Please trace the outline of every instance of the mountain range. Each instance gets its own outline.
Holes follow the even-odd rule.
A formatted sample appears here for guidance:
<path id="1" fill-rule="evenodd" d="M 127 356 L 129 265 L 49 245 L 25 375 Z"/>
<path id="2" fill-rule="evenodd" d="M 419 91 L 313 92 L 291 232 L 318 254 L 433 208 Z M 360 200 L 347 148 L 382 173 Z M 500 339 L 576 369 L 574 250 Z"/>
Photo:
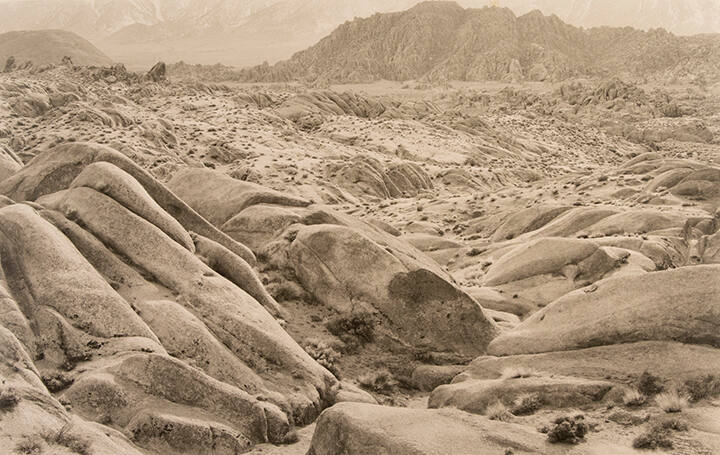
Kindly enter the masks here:
<path id="1" fill-rule="evenodd" d="M 509 8 L 463 9 L 457 2 L 423 2 L 406 11 L 375 15 L 343 24 L 316 45 L 276 65 L 263 65 L 243 71 L 247 80 L 286 81 L 300 78 L 313 81 L 344 82 L 364 82 L 382 79 L 393 80 L 427 79 L 434 80 L 560 80 L 577 76 L 603 76 L 627 74 L 637 77 L 657 77 L 716 78 L 720 71 L 720 41 L 708 36 L 680 37 L 661 29 L 642 31 L 630 28 L 602 28 L 585 29 L 566 24 L 557 15 L 546 16 L 537 10 L 517 17 Z"/>
<path id="2" fill-rule="evenodd" d="M 413 6 L 418 0 L 65 0 L 0 0 L 0 31 L 51 29 L 72 31 L 89 40 L 116 61 L 120 61 L 132 68 L 145 68 L 160 59 L 171 61 L 185 60 L 190 63 L 220 63 L 237 66 L 251 66 L 267 61 L 274 63 L 312 45 L 346 21 L 381 13 L 405 10 Z M 720 32 L 720 3 L 712 0 L 514 0 L 459 0 L 460 6 L 478 8 L 493 3 L 512 9 L 519 16 L 536 9 L 546 14 L 555 14 L 567 23 L 585 27 L 602 26 L 631 26 L 638 29 L 661 27 L 677 34 Z"/>

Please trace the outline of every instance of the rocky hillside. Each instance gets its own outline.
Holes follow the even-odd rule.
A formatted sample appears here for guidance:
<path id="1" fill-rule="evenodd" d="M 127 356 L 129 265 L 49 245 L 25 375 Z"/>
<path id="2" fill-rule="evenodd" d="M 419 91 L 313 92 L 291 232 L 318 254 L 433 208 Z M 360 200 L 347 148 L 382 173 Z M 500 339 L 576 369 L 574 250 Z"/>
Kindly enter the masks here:
<path id="1" fill-rule="evenodd" d="M 566 24 L 555 16 L 546 16 L 536 11 L 517 17 L 507 8 L 462 9 L 456 2 L 424 2 L 404 12 L 376 15 L 344 24 L 314 46 L 274 66 L 262 66 L 246 70 L 247 80 L 291 80 L 299 77 L 314 80 L 346 81 L 401 80 L 427 78 L 433 80 L 560 80 L 575 76 L 607 75 L 628 72 L 635 76 L 645 76 L 685 74 L 717 78 L 720 59 L 720 44 L 709 38 L 681 38 L 661 30 L 646 32 L 629 29 L 604 28 L 585 30 Z"/>
<path id="2" fill-rule="evenodd" d="M 74 33 L 60 30 L 40 30 L 36 31 L 19 31 L 0 34 L 0 62 L 6 62 L 9 57 L 14 57 L 18 64 L 29 61 L 39 65 L 60 63 L 65 56 L 70 57 L 73 63 L 81 65 L 108 65 L 113 61 L 89 42 Z"/>

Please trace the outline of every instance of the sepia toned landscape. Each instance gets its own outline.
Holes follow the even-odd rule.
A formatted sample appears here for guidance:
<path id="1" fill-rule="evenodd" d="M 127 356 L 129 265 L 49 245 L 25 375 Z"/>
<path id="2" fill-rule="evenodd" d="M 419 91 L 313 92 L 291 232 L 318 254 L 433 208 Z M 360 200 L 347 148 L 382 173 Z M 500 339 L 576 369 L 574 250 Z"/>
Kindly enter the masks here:
<path id="1" fill-rule="evenodd" d="M 161 455 L 303 455 L 720 454 L 720 7 L 712 1 L 522 1 L 168 0 L 0 0 L 0 454 Z"/>

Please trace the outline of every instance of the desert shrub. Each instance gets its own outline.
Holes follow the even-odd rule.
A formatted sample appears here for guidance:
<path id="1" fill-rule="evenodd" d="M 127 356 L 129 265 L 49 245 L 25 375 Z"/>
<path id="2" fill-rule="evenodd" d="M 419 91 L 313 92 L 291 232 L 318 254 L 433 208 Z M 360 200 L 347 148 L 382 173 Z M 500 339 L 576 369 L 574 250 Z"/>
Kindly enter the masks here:
<path id="1" fill-rule="evenodd" d="M 664 386 L 663 386 L 661 378 L 652 374 L 645 370 L 639 378 L 637 384 L 637 388 L 640 392 L 646 396 L 653 396 L 664 391 Z"/>
<path id="2" fill-rule="evenodd" d="M 382 369 L 382 370 L 365 374 L 359 377 L 358 381 L 361 387 L 367 390 L 383 394 L 389 394 L 394 392 L 397 388 L 398 384 L 393 375 L 388 369 Z"/>
<path id="3" fill-rule="evenodd" d="M 501 373 L 501 379 L 514 379 L 535 377 L 539 377 L 541 375 L 539 373 L 527 367 L 521 366 L 514 367 L 508 367 L 503 369 Z"/>
<path id="4" fill-rule="evenodd" d="M 643 405 L 646 401 L 646 396 L 636 390 L 628 390 L 623 397 L 623 402 L 625 406 L 631 407 L 635 407 Z"/>
<path id="5" fill-rule="evenodd" d="M 17 406 L 20 401 L 20 396 L 13 389 L 7 389 L 0 392 L 0 412 L 11 412 Z"/>
<path id="6" fill-rule="evenodd" d="M 720 395 L 720 378 L 713 375 L 708 375 L 690 379 L 685 382 L 682 389 L 692 402 L 696 402 L 706 398 L 716 397 L 716 396 Z"/>
<path id="7" fill-rule="evenodd" d="M 340 373 L 336 365 L 340 358 L 340 355 L 331 347 L 326 343 L 320 340 L 315 339 L 311 339 L 306 341 L 304 349 L 309 355 L 339 379 L 340 379 Z"/>
<path id="8" fill-rule="evenodd" d="M 43 375 L 42 380 L 45 385 L 51 393 L 55 393 L 65 389 L 73 383 L 73 379 L 68 375 L 62 372 L 56 372 L 52 374 Z"/>
<path id="9" fill-rule="evenodd" d="M 523 394 L 516 398 L 511 409 L 511 413 L 514 415 L 530 415 L 534 413 L 542 407 L 542 402 L 539 396 L 535 394 Z"/>
<path id="10" fill-rule="evenodd" d="M 284 280 L 280 282 L 271 283 L 266 286 L 266 289 L 277 302 L 298 301 L 307 301 L 308 295 L 302 287 L 296 283 L 291 281 Z"/>
<path id="11" fill-rule="evenodd" d="M 688 398 L 680 394 L 675 390 L 663 393 L 656 396 L 655 401 L 660 408 L 667 413 L 675 413 L 680 412 L 689 405 Z"/>
<path id="12" fill-rule="evenodd" d="M 584 420 L 584 416 L 580 415 L 571 418 L 567 416 L 556 418 L 551 426 L 547 428 L 547 437 L 549 442 L 554 443 L 558 443 L 577 444 L 582 441 L 589 430 L 588 426 Z"/>
<path id="13" fill-rule="evenodd" d="M 660 448 L 672 449 L 674 445 L 672 438 L 672 432 L 678 432 L 687 431 L 688 427 L 687 423 L 677 419 L 666 419 L 651 426 L 651 428 L 637 437 L 633 442 L 633 447 L 637 449 L 647 449 L 654 450 Z"/>
<path id="14" fill-rule="evenodd" d="M 505 405 L 499 402 L 497 402 L 488 406 L 485 411 L 485 415 L 488 419 L 493 420 L 508 422 L 512 420 L 513 416 Z"/>
<path id="15" fill-rule="evenodd" d="M 360 312 L 347 315 L 338 316 L 326 323 L 326 327 L 332 334 L 344 339 L 350 337 L 358 340 L 364 343 L 368 343 L 374 341 L 374 335 L 375 321 L 372 315 L 368 312 Z"/>

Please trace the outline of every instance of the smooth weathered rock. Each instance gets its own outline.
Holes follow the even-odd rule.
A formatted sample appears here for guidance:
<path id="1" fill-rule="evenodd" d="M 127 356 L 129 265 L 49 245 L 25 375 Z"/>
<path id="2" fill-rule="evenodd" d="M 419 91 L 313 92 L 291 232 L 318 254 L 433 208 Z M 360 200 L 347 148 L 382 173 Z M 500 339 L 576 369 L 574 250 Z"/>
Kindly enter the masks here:
<path id="1" fill-rule="evenodd" d="M 107 162 L 116 166 L 130 175 L 142 185 L 150 196 L 188 231 L 199 233 L 220 243 L 250 263 L 254 263 L 255 259 L 253 254 L 248 248 L 227 236 L 207 221 L 147 172 L 124 155 L 111 148 L 102 145 L 89 143 L 70 143 L 57 146 L 50 150 L 39 155 L 29 164 L 6 180 L 0 182 L 0 193 L 18 201 L 34 201 L 44 195 L 53 193 L 69 188 L 73 180 L 90 164 L 96 162 Z"/>
<path id="2" fill-rule="evenodd" d="M 305 288 L 311 290 L 317 299 L 326 305 L 344 313 L 363 310 L 379 311 L 389 322 L 399 337 L 414 346 L 439 351 L 451 351 L 464 355 L 481 352 L 498 331 L 497 327 L 471 298 L 443 277 L 419 265 L 401 261 L 393 252 L 383 248 L 361 232 L 343 226 L 316 225 L 300 228 L 290 247 L 290 260 L 297 276 Z"/>
<path id="3" fill-rule="evenodd" d="M 308 455 L 332 455 L 341 454 L 374 455 L 438 455 L 451 453 L 455 455 L 475 455 L 479 453 L 504 453 L 508 448 L 517 454 L 563 454 L 563 449 L 547 443 L 542 435 L 529 428 L 514 424 L 492 421 L 455 410 L 434 410 L 395 408 L 366 404 L 341 403 L 326 410 L 319 418 Z"/>
<path id="4" fill-rule="evenodd" d="M 711 345 L 720 348 L 720 336 L 715 329 L 720 322 L 720 266 L 696 266 L 638 276 L 612 278 L 596 283 L 593 288 L 575 291 L 559 299 L 535 314 L 511 331 L 502 334 L 491 343 L 489 353 L 496 355 L 526 354 L 566 350 L 647 340 L 662 340 Z"/>
<path id="5" fill-rule="evenodd" d="M 261 204 L 270 204 L 301 207 L 308 206 L 310 202 L 290 195 L 272 190 L 253 183 L 238 180 L 216 171 L 205 169 L 185 169 L 174 176 L 167 184 L 170 189 L 213 224 L 219 227 L 248 207 Z"/>
<path id="6" fill-rule="evenodd" d="M 187 231 L 155 202 L 141 185 L 130 175 L 113 164 L 105 162 L 96 162 L 87 166 L 70 185 L 70 188 L 83 187 L 92 188 L 112 198 L 134 213 L 155 225 L 172 238 L 190 251 L 194 251 L 194 244 Z"/>

